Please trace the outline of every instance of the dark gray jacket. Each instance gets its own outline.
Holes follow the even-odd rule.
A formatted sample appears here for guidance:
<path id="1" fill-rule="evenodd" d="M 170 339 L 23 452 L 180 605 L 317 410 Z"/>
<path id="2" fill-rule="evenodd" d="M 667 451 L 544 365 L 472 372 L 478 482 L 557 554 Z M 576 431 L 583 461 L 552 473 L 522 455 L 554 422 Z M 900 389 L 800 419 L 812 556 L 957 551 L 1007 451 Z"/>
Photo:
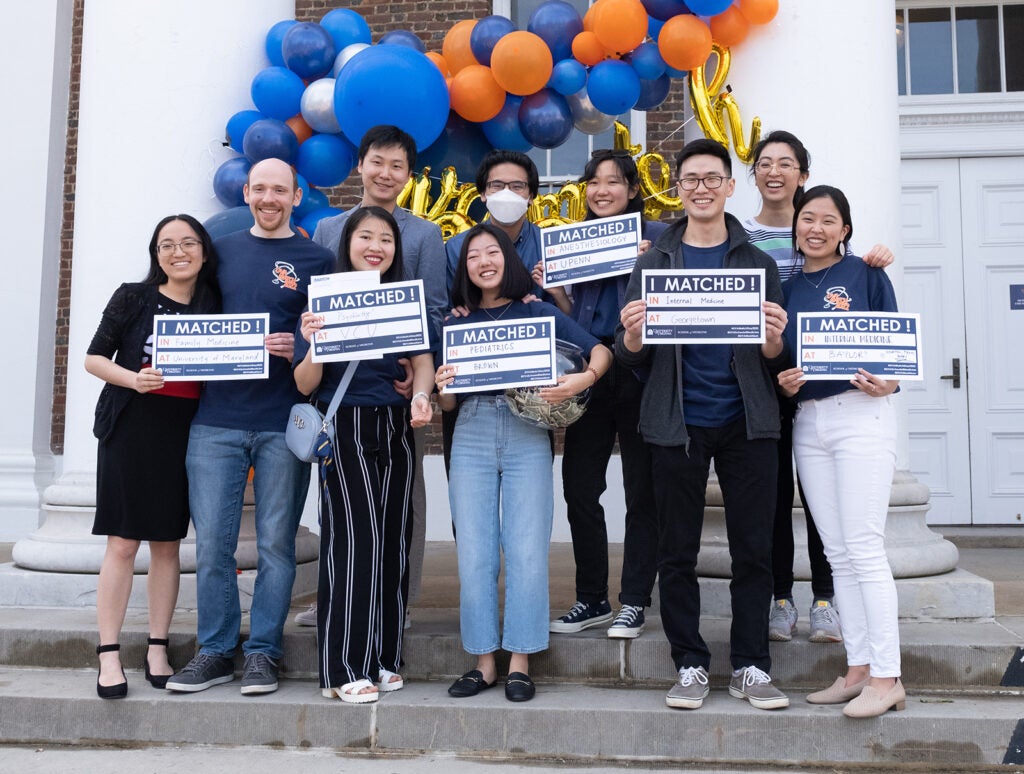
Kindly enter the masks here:
<path id="1" fill-rule="evenodd" d="M 638 353 L 630 352 L 623 344 L 624 328 L 620 322 L 616 332 L 615 356 L 624 366 L 649 373 L 643 392 L 640 416 L 640 430 L 646 442 L 661 446 L 688 446 L 689 439 L 684 416 L 682 380 L 682 345 L 645 345 Z M 734 344 L 731 366 L 739 385 L 744 405 L 748 439 L 778 438 L 780 431 L 779 411 L 775 388 L 775 375 L 784 367 L 787 357 L 786 351 L 769 361 L 764 358 L 759 344 Z M 738 219 L 725 213 L 729 237 L 729 248 L 724 260 L 724 269 L 764 268 L 766 300 L 783 305 L 783 297 L 777 266 L 767 254 L 749 243 L 747 233 Z M 640 298 L 642 282 L 641 272 L 645 269 L 685 269 L 680 242 L 688 221 L 685 217 L 672 225 L 636 263 L 626 291 L 626 303 Z"/>

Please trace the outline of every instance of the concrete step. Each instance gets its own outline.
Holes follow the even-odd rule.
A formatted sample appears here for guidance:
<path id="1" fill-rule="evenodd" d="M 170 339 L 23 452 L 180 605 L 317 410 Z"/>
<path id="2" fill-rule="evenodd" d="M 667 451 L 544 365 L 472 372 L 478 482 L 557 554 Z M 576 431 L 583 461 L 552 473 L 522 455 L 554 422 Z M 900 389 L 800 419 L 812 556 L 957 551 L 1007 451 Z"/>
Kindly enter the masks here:
<path id="1" fill-rule="evenodd" d="M 567 762 L 638 761 L 683 764 L 696 761 L 776 765 L 827 761 L 872 764 L 888 769 L 907 768 L 950 771 L 1019 762 L 1024 729 L 1020 697 L 938 697 L 912 694 L 904 711 L 860 722 L 843 718 L 840 708 L 806 705 L 802 694 L 790 693 L 791 705 L 787 710 L 761 711 L 716 689 L 698 712 L 669 709 L 664 703 L 665 688 L 608 688 L 540 679 L 536 699 L 525 704 L 510 704 L 498 689 L 462 701 L 449 698 L 441 681 L 411 682 L 404 690 L 384 695 L 376 704 L 356 706 L 322 698 L 314 681 L 286 680 L 277 693 L 259 697 L 241 697 L 237 682 L 182 696 L 152 689 L 137 671 L 129 672 L 129 697 L 120 701 L 101 701 L 95 697 L 93 670 L 1 668 L 0 673 L 0 724 L 5 742 L 17 744 L 68 743 L 151 745 L 180 744 L 243 745 L 398 753 L 442 752 L 559 759 Z"/>
<path id="2" fill-rule="evenodd" d="M 904 683 L 916 690 L 981 694 L 1004 688 L 1024 688 L 1024 634 L 996 620 L 966 624 L 902 622 L 901 633 Z M 548 651 L 531 657 L 531 673 L 538 679 L 617 687 L 639 686 L 666 687 L 676 678 L 659 618 L 649 615 L 646 631 L 636 640 L 609 640 L 603 626 L 572 635 L 552 634 Z M 96 662 L 94 612 L 80 609 L 6 608 L 0 634 L 0 666 L 47 668 L 91 668 Z M 457 610 L 441 608 L 413 608 L 411 628 L 406 632 L 403 675 L 413 680 L 450 680 L 470 668 L 474 660 L 461 649 Z M 772 643 L 773 679 L 786 689 L 815 689 L 831 683 L 846 668 L 843 645 L 808 643 L 806 624 L 802 619 L 791 643 Z M 290 623 L 286 626 L 282 671 L 289 678 L 312 679 L 318 675 L 315 630 Z M 706 617 L 701 630 L 712 652 L 712 685 L 724 684 L 728 670 L 728 619 Z M 145 613 L 129 611 L 122 636 L 122 661 L 127 667 L 142 666 L 147 633 Z M 195 614 L 177 612 L 171 637 L 171 662 L 182 666 L 195 651 Z M 1024 624 L 1018 617 L 1012 625 Z"/>

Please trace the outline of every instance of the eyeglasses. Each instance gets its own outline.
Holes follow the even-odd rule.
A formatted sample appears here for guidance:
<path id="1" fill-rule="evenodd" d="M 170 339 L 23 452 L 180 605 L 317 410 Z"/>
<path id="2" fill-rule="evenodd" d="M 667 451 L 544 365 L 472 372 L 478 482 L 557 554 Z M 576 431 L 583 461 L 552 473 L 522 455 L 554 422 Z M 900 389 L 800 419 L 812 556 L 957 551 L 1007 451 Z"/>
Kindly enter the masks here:
<path id="1" fill-rule="evenodd" d="M 592 152 L 591 157 L 593 159 L 622 158 L 627 158 L 632 159 L 632 155 L 630 151 L 626 149 L 597 149 Z"/>
<path id="2" fill-rule="evenodd" d="M 688 177 L 680 178 L 678 182 L 680 186 L 683 190 L 692 191 L 697 189 L 700 183 L 704 183 L 705 187 L 709 190 L 720 188 L 725 180 L 732 179 L 728 176 L 714 175 L 710 175 L 701 178 L 693 177 Z"/>
<path id="3" fill-rule="evenodd" d="M 529 187 L 527 182 L 521 181 L 515 181 L 489 180 L 486 185 L 486 193 L 497 193 L 507 188 L 517 194 L 522 194 L 527 192 Z"/>
<path id="4" fill-rule="evenodd" d="M 172 255 L 179 246 L 184 253 L 199 248 L 203 244 L 199 240 L 191 238 L 186 238 L 179 243 L 167 242 L 163 242 L 157 245 L 158 253 L 162 255 Z"/>
<path id="5" fill-rule="evenodd" d="M 764 174 L 768 174 L 774 167 L 779 173 L 786 174 L 799 168 L 797 164 L 791 160 L 787 159 L 776 161 L 772 161 L 767 159 L 763 159 L 757 163 L 754 167 L 757 173 Z"/>

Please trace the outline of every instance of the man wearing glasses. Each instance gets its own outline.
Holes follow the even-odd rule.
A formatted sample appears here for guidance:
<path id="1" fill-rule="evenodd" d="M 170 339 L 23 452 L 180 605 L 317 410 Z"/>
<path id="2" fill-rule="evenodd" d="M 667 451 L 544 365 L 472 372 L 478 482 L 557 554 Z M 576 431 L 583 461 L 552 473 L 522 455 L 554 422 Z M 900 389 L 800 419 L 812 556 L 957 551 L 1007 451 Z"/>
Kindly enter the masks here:
<path id="1" fill-rule="evenodd" d="M 732 567 L 730 657 L 733 671 L 728 692 L 762 710 L 788 707 L 789 699 L 771 683 L 767 617 L 772 595 L 771 542 L 780 422 L 773 375 L 785 365 L 782 335 L 786 320 L 778 271 L 770 257 L 750 243 L 740 220 L 725 212 L 725 205 L 735 188 L 728 151 L 715 141 L 700 139 L 687 144 L 676 159 L 678 189 L 687 215 L 672 225 L 637 262 L 631 276 L 616 335 L 615 355 L 625 366 L 650 372 L 641 402 L 640 431 L 651 449 L 655 500 L 660 530 L 658 561 L 661 616 L 679 678 L 665 699 L 670 708 L 698 709 L 708 693 L 709 650 L 699 631 L 700 595 L 696 572 L 710 463 L 713 459 L 723 495 Z M 767 302 L 762 307 L 767 338 L 764 344 L 644 345 L 641 337 L 647 309 L 640 296 L 643 269 L 686 269 L 712 272 L 733 269 L 764 269 Z"/>

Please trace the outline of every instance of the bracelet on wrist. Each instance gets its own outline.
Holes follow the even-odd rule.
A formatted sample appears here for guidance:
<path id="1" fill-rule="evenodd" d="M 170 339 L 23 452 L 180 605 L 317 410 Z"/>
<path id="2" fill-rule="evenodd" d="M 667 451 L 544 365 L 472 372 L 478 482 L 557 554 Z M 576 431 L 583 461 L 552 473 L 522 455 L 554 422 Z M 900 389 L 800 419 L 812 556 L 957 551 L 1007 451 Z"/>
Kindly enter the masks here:
<path id="1" fill-rule="evenodd" d="M 418 397 L 422 396 L 429 401 L 430 399 L 429 395 L 425 391 L 420 391 L 415 393 L 412 397 L 411 401 L 414 401 Z"/>
<path id="2" fill-rule="evenodd" d="M 597 370 L 591 365 L 587 365 L 586 371 L 592 373 L 594 377 L 594 385 L 601 377 Z"/>

